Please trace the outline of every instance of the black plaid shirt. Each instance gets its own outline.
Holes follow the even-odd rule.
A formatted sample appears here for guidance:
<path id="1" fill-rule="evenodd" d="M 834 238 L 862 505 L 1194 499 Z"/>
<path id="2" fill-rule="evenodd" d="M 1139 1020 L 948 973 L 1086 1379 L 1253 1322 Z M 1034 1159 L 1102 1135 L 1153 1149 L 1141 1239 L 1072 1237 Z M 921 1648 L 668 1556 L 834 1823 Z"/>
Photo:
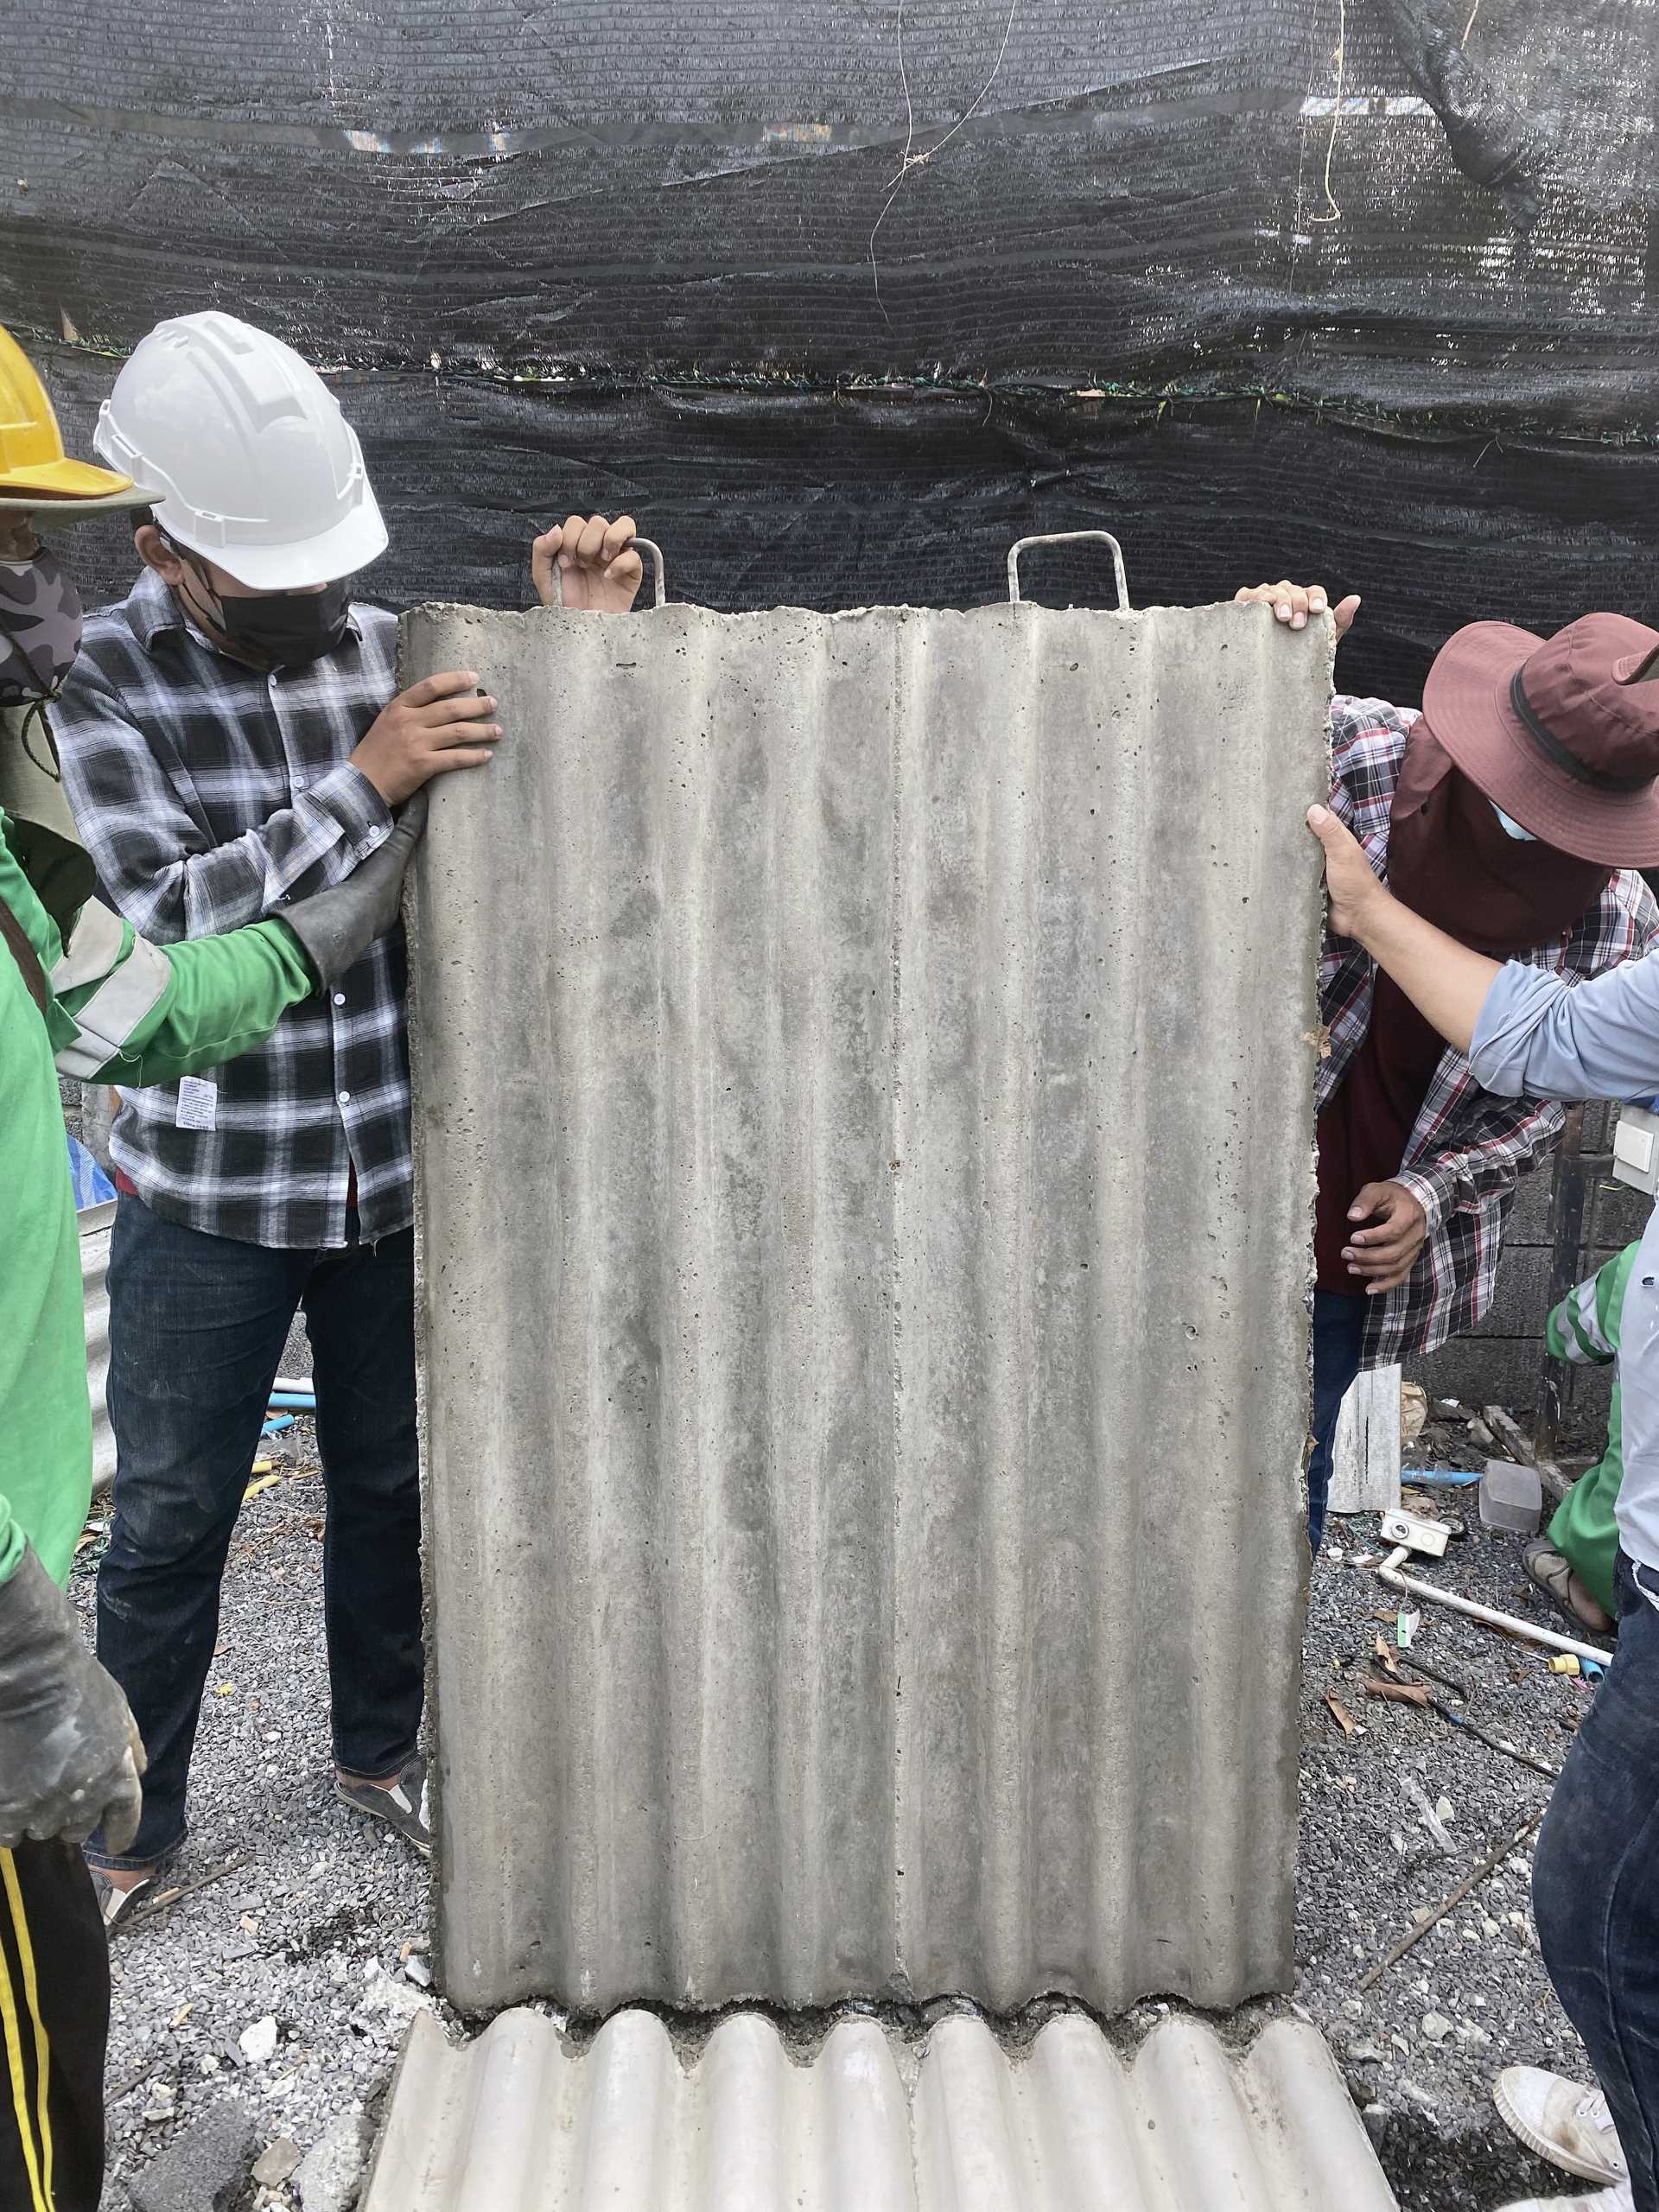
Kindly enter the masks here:
<path id="1" fill-rule="evenodd" d="M 1504 1228 L 1519 1177 L 1543 1162 L 1559 1141 L 1566 1121 L 1562 1105 L 1531 1097 L 1497 1097 L 1481 1090 L 1464 1054 L 1448 1046 L 1428 1087 L 1397 1178 L 1422 1204 L 1429 1224 L 1427 1242 L 1405 1283 L 1368 1304 L 1364 1364 L 1391 1365 L 1475 1327 L 1493 1303 Z M 1374 871 L 1385 881 L 1392 804 L 1414 714 L 1379 701 L 1337 697 L 1332 708 L 1332 809 L 1363 844 Z M 1574 927 L 1522 957 L 1574 982 L 1648 952 L 1659 931 L 1655 900 L 1639 873 L 1621 869 Z M 1316 1107 L 1322 1109 L 1347 1073 L 1370 1025 L 1376 964 L 1357 943 L 1326 936 L 1321 965 L 1321 1016 L 1329 1044 L 1316 1084 Z"/>
<path id="2" fill-rule="evenodd" d="M 87 618 L 81 656 L 52 715 L 67 793 L 108 898 L 144 937 L 163 943 L 216 934 L 280 912 L 287 902 L 341 880 L 388 835 L 390 810 L 348 756 L 396 688 L 396 618 L 378 609 L 354 607 L 354 634 L 315 664 L 264 674 L 219 652 L 187 619 L 162 580 L 148 569 L 125 601 Z M 339 984 L 287 1013 L 267 1045 L 188 1083 L 124 1090 L 111 1141 L 114 1160 L 155 1211 L 209 1233 L 280 1249 L 338 1246 L 346 1242 L 348 1185 L 353 1170 L 361 1236 L 371 1242 L 406 1227 L 413 1218 L 404 944 L 401 929 L 378 942 Z"/>

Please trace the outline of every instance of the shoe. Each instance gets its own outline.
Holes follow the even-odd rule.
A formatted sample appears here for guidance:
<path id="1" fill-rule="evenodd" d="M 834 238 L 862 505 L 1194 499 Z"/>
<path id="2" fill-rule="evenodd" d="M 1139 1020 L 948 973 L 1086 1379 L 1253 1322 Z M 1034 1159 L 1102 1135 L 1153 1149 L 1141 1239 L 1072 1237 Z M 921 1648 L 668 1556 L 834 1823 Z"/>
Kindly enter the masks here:
<path id="1" fill-rule="evenodd" d="M 1528 1543 L 1523 1556 L 1524 1569 L 1529 1580 L 1549 1598 L 1573 1624 L 1601 1637 L 1613 1636 L 1617 1625 L 1574 1571 L 1567 1558 L 1543 1535 Z"/>
<path id="2" fill-rule="evenodd" d="M 339 1801 L 391 1827 L 423 1857 L 431 1857 L 431 1839 L 428 1820 L 428 1787 L 425 1760 L 417 1755 L 407 1764 L 391 1788 L 383 1788 L 368 1780 L 336 1775 L 336 1795 Z"/>
<path id="3" fill-rule="evenodd" d="M 105 1929 L 110 1933 L 127 1922 L 139 1905 L 156 1892 L 158 1885 L 159 1868 L 143 1876 L 138 1882 L 124 1888 L 113 1883 L 105 1868 L 88 1866 Z"/>
<path id="4" fill-rule="evenodd" d="M 1500 2209 L 1500 2212 L 1635 2212 L 1631 2185 L 1626 2181 L 1610 2190 L 1565 2198 L 1517 2200 Z"/>
<path id="5" fill-rule="evenodd" d="M 1501 2072 L 1494 2089 L 1495 2106 L 1506 2126 L 1535 2154 L 1578 2177 L 1603 2184 L 1628 2183 L 1628 2166 L 1604 2095 L 1598 2090 L 1537 2068 L 1516 2065 Z"/>

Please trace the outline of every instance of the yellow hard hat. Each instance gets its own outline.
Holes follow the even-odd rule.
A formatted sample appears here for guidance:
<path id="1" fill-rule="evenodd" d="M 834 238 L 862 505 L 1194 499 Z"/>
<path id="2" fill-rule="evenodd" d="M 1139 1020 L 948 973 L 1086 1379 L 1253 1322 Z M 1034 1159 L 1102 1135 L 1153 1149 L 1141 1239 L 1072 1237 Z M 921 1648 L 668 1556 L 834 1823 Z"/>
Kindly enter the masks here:
<path id="1" fill-rule="evenodd" d="M 132 478 L 65 456 L 60 432 L 49 397 L 30 362 L 8 331 L 0 325 L 0 504 L 9 508 L 28 502 L 36 507 L 96 499 L 121 505 L 142 503 L 142 495 L 131 501 L 119 497 L 133 492 Z"/>

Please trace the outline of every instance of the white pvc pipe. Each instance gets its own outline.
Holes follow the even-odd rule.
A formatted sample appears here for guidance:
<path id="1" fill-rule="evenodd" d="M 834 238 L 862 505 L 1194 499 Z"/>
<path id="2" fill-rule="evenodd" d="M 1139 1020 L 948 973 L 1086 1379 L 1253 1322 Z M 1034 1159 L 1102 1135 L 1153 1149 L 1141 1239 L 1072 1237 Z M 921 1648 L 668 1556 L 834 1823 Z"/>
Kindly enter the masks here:
<path id="1" fill-rule="evenodd" d="M 1520 1618 L 1484 1605 L 1398 1573 L 1399 1563 L 1408 1556 L 1409 1547 L 1400 1546 L 1376 1568 L 1378 1578 L 1390 1588 L 1446 1607 L 1535 1643 L 1587 1660 L 1604 1670 L 1611 1663 L 1606 1650 L 1537 1626 Z"/>

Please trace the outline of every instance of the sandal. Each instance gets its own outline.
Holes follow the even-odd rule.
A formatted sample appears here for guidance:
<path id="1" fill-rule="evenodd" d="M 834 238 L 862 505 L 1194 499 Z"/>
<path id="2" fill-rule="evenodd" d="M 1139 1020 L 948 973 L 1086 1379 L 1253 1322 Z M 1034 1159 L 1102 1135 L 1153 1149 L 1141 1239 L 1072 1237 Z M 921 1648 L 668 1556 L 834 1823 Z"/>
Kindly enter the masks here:
<path id="1" fill-rule="evenodd" d="M 336 1770 L 336 1796 L 340 1802 L 394 1828 L 420 1855 L 429 1858 L 431 1852 L 425 1760 L 417 1755 L 405 1765 L 390 1789 L 364 1778 Z"/>
<path id="2" fill-rule="evenodd" d="M 1567 1560 L 1545 1535 L 1529 1542 L 1523 1556 L 1524 1571 L 1534 1585 L 1546 1594 L 1574 1624 L 1602 1637 L 1613 1636 L 1617 1625 L 1574 1571 Z"/>
<path id="3" fill-rule="evenodd" d="M 89 1871 L 106 1934 L 124 1924 L 138 1906 L 156 1891 L 160 1873 L 159 1866 L 143 1876 L 138 1881 L 127 1888 L 116 1885 L 104 1868 L 89 1866 Z"/>

